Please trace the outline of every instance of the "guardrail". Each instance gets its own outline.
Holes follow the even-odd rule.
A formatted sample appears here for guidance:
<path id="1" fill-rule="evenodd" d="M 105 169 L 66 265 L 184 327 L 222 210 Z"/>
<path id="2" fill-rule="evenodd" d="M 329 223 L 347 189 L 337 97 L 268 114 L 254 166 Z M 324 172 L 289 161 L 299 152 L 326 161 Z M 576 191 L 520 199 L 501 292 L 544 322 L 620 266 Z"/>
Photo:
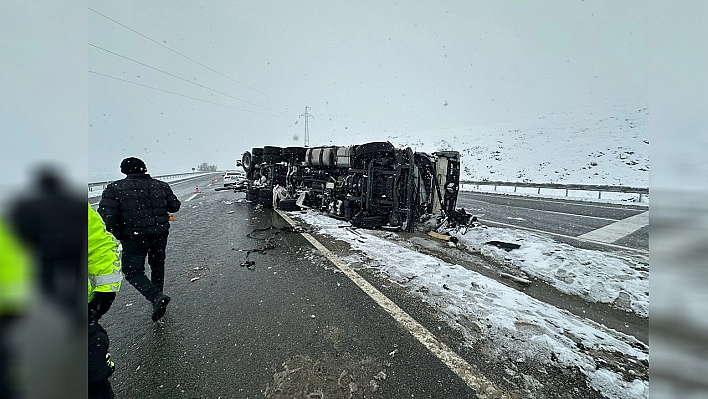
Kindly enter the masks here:
<path id="1" fill-rule="evenodd" d="M 616 192 L 634 194 L 639 194 L 639 201 L 641 202 L 643 196 L 649 194 L 649 188 L 622 186 L 596 185 L 567 184 L 549 183 L 506 182 L 503 181 L 460 181 L 460 184 L 467 184 L 477 186 L 483 185 L 486 186 L 494 186 L 494 192 L 500 186 L 514 187 L 514 193 L 518 187 L 525 188 L 537 188 L 537 193 L 540 194 L 542 189 L 558 189 L 565 190 L 566 198 L 569 191 L 598 191 L 598 199 L 601 199 L 602 192 Z"/>
<path id="2" fill-rule="evenodd" d="M 189 172 L 191 173 L 171 174 L 170 175 L 152 176 L 152 177 L 159 180 L 173 179 L 177 179 L 206 174 L 209 173 L 218 173 L 216 172 Z M 110 181 L 100 182 L 88 183 L 88 192 L 96 191 L 105 189 L 107 185 L 111 183 L 116 180 L 112 180 Z"/>

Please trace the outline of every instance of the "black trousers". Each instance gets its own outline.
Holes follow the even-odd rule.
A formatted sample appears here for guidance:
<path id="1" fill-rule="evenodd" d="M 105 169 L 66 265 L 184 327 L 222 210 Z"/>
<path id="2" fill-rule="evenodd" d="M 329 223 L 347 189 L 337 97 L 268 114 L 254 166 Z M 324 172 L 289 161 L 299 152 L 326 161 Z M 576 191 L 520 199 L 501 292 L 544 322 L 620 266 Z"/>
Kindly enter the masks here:
<path id="1" fill-rule="evenodd" d="M 113 399 L 114 395 L 108 378 L 112 375 L 115 367 L 110 359 L 110 355 L 108 351 L 109 341 L 107 334 L 104 328 L 94 319 L 89 322 L 88 331 L 88 393 L 89 399 Z"/>
<path id="2" fill-rule="evenodd" d="M 125 239 L 121 241 L 123 247 L 122 262 L 122 270 L 127 280 L 148 300 L 152 302 L 162 293 L 164 285 L 164 280 L 165 250 L 167 243 L 168 231 L 158 234 L 146 236 L 136 239 Z M 151 272 L 150 279 L 145 275 L 145 260 L 146 256 Z"/>
<path id="3" fill-rule="evenodd" d="M 9 341 L 9 332 L 11 326 L 15 321 L 15 317 L 6 317 L 0 315 L 0 398 L 14 399 L 18 397 L 18 393 L 16 390 L 16 385 L 11 372 L 11 366 L 13 363 L 13 355 Z"/>

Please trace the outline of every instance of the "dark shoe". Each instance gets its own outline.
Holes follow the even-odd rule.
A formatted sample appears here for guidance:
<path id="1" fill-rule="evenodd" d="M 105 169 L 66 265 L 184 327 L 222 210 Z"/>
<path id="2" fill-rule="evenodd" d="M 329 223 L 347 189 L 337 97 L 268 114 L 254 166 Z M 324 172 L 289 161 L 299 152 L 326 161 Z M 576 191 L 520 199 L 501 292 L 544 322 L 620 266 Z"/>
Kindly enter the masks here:
<path id="1" fill-rule="evenodd" d="M 168 296 L 163 294 L 157 298 L 153 303 L 153 309 L 152 320 L 155 322 L 162 318 L 165 313 L 168 304 L 171 298 Z"/>
<path id="2" fill-rule="evenodd" d="M 114 393 L 109 382 L 107 381 L 93 385 L 88 385 L 88 395 L 89 399 L 115 399 Z"/>

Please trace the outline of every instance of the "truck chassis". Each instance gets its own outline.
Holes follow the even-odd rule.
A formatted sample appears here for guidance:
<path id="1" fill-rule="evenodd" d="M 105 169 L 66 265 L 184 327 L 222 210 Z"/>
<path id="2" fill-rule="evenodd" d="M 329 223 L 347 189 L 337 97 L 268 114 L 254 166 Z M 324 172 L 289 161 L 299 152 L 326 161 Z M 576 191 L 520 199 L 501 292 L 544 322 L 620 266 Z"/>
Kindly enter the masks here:
<path id="1" fill-rule="evenodd" d="M 393 228 L 414 232 L 417 223 L 427 216 L 438 214 L 443 216 L 455 214 L 460 174 L 460 156 L 458 151 L 440 151 L 429 154 L 413 151 L 410 147 L 397 149 L 390 142 L 372 142 L 359 145 L 315 147 L 311 148 L 266 146 L 243 152 L 240 162 L 247 175 L 247 184 L 239 186 L 248 201 L 271 207 L 287 210 L 310 208 L 319 210 L 333 217 L 350 222 L 354 227 L 373 228 Z"/>

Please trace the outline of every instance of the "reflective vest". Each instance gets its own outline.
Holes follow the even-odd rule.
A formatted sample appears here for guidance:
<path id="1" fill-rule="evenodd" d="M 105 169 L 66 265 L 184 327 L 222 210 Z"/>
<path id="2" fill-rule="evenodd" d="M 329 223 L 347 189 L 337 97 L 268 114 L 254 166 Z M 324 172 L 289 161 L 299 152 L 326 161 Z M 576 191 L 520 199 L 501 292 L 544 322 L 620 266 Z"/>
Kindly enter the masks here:
<path id="1" fill-rule="evenodd" d="M 95 292 L 117 292 L 120 287 L 120 283 L 122 279 L 121 268 L 121 253 L 119 243 L 106 229 L 103 221 L 100 215 L 88 204 L 88 302 L 92 300 Z"/>
<path id="2" fill-rule="evenodd" d="M 32 271 L 29 254 L 26 249 L 15 236 L 8 225 L 0 217 L 0 316 L 19 313 L 25 310 L 28 306 L 31 294 Z"/>

